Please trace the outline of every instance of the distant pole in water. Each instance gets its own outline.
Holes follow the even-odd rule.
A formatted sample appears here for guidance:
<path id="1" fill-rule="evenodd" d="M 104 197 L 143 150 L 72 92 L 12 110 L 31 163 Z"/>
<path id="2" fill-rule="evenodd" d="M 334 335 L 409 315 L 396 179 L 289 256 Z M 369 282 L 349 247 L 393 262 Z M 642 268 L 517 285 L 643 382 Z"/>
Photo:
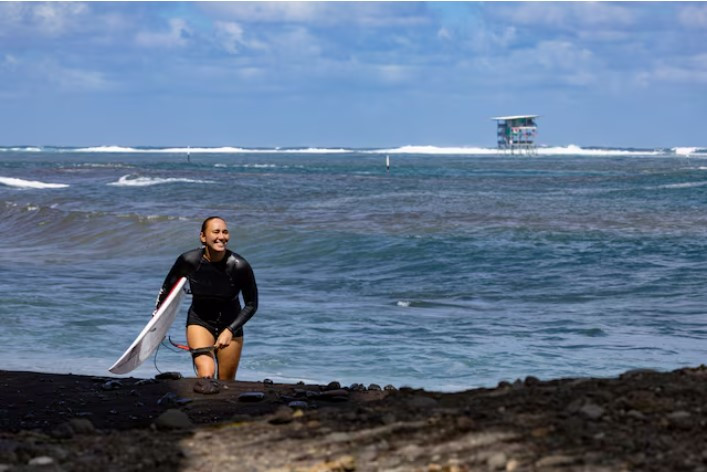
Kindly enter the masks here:
<path id="1" fill-rule="evenodd" d="M 187 155 L 187 160 L 190 164 L 190 146 L 188 146 Z"/>
<path id="2" fill-rule="evenodd" d="M 389 172 L 390 168 L 390 159 L 388 155 L 386 155 L 386 171 Z"/>

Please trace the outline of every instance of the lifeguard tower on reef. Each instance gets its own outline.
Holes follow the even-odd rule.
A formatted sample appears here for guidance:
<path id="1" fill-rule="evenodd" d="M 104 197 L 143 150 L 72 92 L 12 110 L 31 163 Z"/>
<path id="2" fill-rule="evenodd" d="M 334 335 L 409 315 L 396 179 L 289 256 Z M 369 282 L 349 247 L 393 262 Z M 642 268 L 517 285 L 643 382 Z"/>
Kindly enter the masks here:
<path id="1" fill-rule="evenodd" d="M 537 125 L 535 121 L 540 115 L 520 115 L 514 116 L 493 117 L 492 119 L 497 121 L 497 136 L 498 148 L 507 151 L 512 154 L 516 151 L 523 153 L 532 154 L 536 153 L 535 138 L 537 134 Z"/>

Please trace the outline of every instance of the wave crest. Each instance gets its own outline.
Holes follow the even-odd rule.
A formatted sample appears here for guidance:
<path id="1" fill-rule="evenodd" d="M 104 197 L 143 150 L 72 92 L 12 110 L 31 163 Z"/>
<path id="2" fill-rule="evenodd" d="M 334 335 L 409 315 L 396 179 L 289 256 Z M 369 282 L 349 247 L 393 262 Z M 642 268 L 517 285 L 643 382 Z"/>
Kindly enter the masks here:
<path id="1" fill-rule="evenodd" d="M 121 176 L 117 182 L 110 183 L 107 185 L 123 187 L 140 187 L 174 183 L 212 183 L 212 181 L 183 178 L 169 178 L 149 177 L 137 176 L 128 174 L 128 175 Z"/>
<path id="2" fill-rule="evenodd" d="M 70 186 L 67 184 L 49 183 L 38 181 L 26 180 L 17 178 L 5 177 L 0 177 L 0 184 L 12 187 L 28 189 L 53 189 L 66 188 Z"/>

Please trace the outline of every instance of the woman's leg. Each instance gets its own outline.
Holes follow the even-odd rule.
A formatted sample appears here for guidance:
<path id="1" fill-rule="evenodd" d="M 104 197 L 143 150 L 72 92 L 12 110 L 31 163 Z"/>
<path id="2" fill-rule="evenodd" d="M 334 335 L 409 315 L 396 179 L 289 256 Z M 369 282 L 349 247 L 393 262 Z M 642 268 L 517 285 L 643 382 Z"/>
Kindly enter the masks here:
<path id="1" fill-rule="evenodd" d="M 195 325 L 187 325 L 187 343 L 191 349 L 195 349 L 209 347 L 213 347 L 216 340 L 210 331 L 203 326 Z M 213 378 L 215 373 L 215 360 L 213 354 L 202 354 L 192 358 L 199 378 Z"/>
<path id="2" fill-rule="evenodd" d="M 218 359 L 219 373 L 218 379 L 222 380 L 234 380 L 235 378 L 240 359 L 243 346 L 243 337 L 241 336 L 233 339 L 227 347 L 219 349 L 217 352 Z"/>

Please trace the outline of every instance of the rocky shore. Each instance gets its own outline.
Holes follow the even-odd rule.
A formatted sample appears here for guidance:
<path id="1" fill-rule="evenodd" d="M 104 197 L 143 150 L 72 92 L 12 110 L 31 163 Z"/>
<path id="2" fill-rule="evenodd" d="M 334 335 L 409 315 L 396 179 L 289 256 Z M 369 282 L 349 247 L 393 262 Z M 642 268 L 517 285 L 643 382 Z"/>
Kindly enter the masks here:
<path id="1" fill-rule="evenodd" d="M 217 393 L 207 394 L 195 392 L 196 379 L 122 379 L 23 372 L 0 371 L 0 471 L 128 471 L 133 470 L 212 471 L 547 471 L 707 471 L 707 366 L 664 372 L 644 370 L 627 372 L 615 379 L 584 378 L 543 381 L 530 377 L 493 388 L 444 393 L 393 387 L 286 384 L 268 382 L 225 382 L 214 386 Z"/>

